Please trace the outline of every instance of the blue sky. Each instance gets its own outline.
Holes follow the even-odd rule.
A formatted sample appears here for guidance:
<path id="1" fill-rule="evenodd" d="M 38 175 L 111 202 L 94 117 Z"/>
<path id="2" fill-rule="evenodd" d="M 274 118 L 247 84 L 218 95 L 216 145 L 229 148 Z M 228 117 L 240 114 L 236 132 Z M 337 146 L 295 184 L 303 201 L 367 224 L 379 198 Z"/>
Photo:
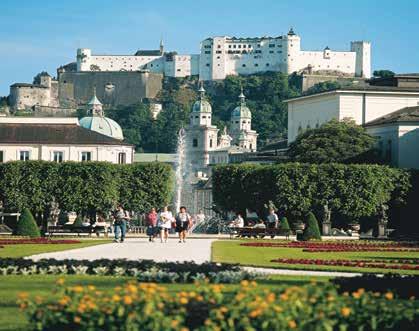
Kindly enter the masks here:
<path id="1" fill-rule="evenodd" d="M 222 35 L 249 36 L 280 35 L 287 32 L 291 25 L 301 37 L 303 50 L 322 49 L 327 45 L 332 49 L 348 51 L 350 40 L 367 40 L 372 42 L 372 69 L 390 69 L 396 72 L 419 72 L 419 0 L 351 0 L 344 1 L 318 0 L 314 1 L 298 0 L 250 0 L 233 1 L 225 0 L 199 1 L 173 0 L 166 1 L 118 0 L 0 0 L 0 95 L 7 95 L 11 84 L 15 82 L 31 82 L 34 75 L 44 69 L 54 75 L 58 66 L 75 60 L 76 48 L 81 47 L 91 48 L 93 53 L 132 54 L 138 49 L 157 48 L 161 36 L 164 40 L 165 48 L 183 53 L 198 53 L 200 41 L 209 36 Z"/>

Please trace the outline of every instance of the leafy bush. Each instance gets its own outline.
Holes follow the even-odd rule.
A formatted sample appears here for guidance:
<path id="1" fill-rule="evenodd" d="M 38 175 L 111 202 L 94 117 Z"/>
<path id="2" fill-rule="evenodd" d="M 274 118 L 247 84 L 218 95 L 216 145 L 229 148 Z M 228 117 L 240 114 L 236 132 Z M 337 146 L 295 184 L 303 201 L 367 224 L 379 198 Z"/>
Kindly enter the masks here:
<path id="1" fill-rule="evenodd" d="M 320 231 L 319 229 L 318 222 L 315 216 L 311 211 L 307 216 L 306 226 L 303 233 L 303 240 L 313 240 L 311 239 L 320 240 L 321 238 Z"/>
<path id="2" fill-rule="evenodd" d="M 33 238 L 40 237 L 40 231 L 30 211 L 26 208 L 25 208 L 22 213 L 17 224 L 16 231 L 16 235 L 24 236 L 28 236 Z"/>
<path id="3" fill-rule="evenodd" d="M 213 176 L 213 199 L 217 209 L 224 211 L 244 211 L 248 209 L 255 211 L 262 216 L 265 211 L 265 206 L 268 201 L 272 201 L 291 221 L 299 220 L 301 216 L 312 210 L 322 210 L 326 200 L 332 211 L 332 218 L 336 211 L 350 219 L 357 219 L 377 216 L 379 208 L 382 204 L 390 204 L 399 205 L 404 202 L 407 193 L 411 190 L 410 175 L 409 171 L 376 165 L 312 164 L 285 163 L 274 165 L 221 165 L 214 167 Z"/>
<path id="4" fill-rule="evenodd" d="M 78 215 L 75 220 L 73 224 L 71 225 L 74 227 L 79 227 L 83 226 L 83 217 L 80 215 Z"/>
<path id="5" fill-rule="evenodd" d="M 192 291 L 184 291 L 177 293 L 168 292 L 166 288 L 152 283 L 140 283 L 130 282 L 109 292 L 98 291 L 94 286 L 77 286 L 60 289 L 54 299 L 29 298 L 24 294 L 20 295 L 19 303 L 21 308 L 26 309 L 33 330 L 145 330 L 226 330 L 287 330 L 291 329 L 308 330 L 414 330 L 417 316 L 418 301 L 398 299 L 391 291 L 382 295 L 368 292 L 362 289 L 341 296 L 331 284 L 314 284 L 290 287 L 280 286 L 270 290 L 260 290 L 255 282 L 242 281 L 240 286 L 224 291 L 224 285 L 209 285 L 202 282 L 198 283 Z M 63 284 L 64 280 L 60 279 L 58 283 Z"/>
<path id="6" fill-rule="evenodd" d="M 20 211 L 26 207 L 34 214 L 45 213 L 54 197 L 59 204 L 59 208 L 63 211 L 75 211 L 79 214 L 90 214 L 100 211 L 109 211 L 119 200 L 127 209 L 144 213 L 152 206 L 158 208 L 170 202 L 173 185 L 173 172 L 170 165 L 155 162 L 142 164 L 115 165 L 105 162 L 88 162 L 84 163 L 68 162 L 57 164 L 52 162 L 38 161 L 29 161 L 27 162 L 9 162 L 0 164 L 0 198 L 4 203 L 6 211 Z"/>
<path id="7" fill-rule="evenodd" d="M 282 234 L 286 235 L 290 234 L 291 231 L 290 228 L 288 221 L 286 217 L 281 217 L 280 220 L 280 230 Z"/>

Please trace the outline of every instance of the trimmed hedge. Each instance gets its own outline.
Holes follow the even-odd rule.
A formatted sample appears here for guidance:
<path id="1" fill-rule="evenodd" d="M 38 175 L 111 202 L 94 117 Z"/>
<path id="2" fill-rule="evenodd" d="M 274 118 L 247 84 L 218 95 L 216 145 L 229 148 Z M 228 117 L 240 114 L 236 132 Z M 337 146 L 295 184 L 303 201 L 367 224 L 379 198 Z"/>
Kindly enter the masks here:
<path id="1" fill-rule="evenodd" d="M 158 208 L 170 202 L 173 185 L 173 172 L 170 165 L 155 162 L 142 164 L 116 165 L 104 162 L 91 162 L 81 163 L 71 162 L 57 163 L 41 161 L 29 161 L 27 162 L 11 162 L 0 164 L 0 197 L 7 211 L 21 211 L 26 207 L 35 215 L 49 210 L 49 205 L 54 197 L 59 204 L 60 209 L 66 211 L 74 211 L 85 214 L 101 211 L 107 211 L 114 207 L 117 202 L 121 202 L 126 209 L 141 212 L 149 210 L 151 206 Z"/>
<path id="2" fill-rule="evenodd" d="M 289 235 L 291 232 L 291 230 L 288 221 L 286 217 L 281 217 L 280 220 L 280 229 L 281 233 L 285 235 Z"/>
<path id="3" fill-rule="evenodd" d="M 23 236 L 28 236 L 32 238 L 35 238 L 40 237 L 40 231 L 30 211 L 26 208 L 25 208 L 18 222 L 17 221 L 16 235 Z"/>
<path id="4" fill-rule="evenodd" d="M 282 213 L 294 220 L 301 220 L 303 215 L 311 211 L 321 211 L 327 200 L 330 209 L 339 213 L 352 219 L 359 219 L 363 217 L 376 216 L 381 205 L 392 203 L 397 205 L 404 201 L 407 194 L 411 187 L 409 171 L 376 165 L 313 164 L 286 163 L 274 165 L 231 165 L 215 167 L 213 173 L 213 197 L 216 207 L 223 211 L 243 211 L 247 208 L 263 215 L 266 203 L 271 200 Z"/>
<path id="5" fill-rule="evenodd" d="M 318 222 L 315 216 L 311 211 L 307 216 L 306 226 L 303 233 L 303 240 L 310 240 L 314 239 L 317 240 L 321 240 L 321 238 L 320 231 L 318 226 Z"/>

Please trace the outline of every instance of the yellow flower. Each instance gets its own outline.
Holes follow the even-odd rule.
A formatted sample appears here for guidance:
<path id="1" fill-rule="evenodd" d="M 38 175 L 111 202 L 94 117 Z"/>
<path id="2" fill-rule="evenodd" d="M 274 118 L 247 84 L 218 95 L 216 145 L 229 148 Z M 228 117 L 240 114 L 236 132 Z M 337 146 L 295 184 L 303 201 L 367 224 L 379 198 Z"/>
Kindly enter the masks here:
<path id="1" fill-rule="evenodd" d="M 128 295 L 124 296 L 123 300 L 124 304 L 129 305 L 133 303 L 133 300 L 131 296 L 126 296 Z"/>
<path id="2" fill-rule="evenodd" d="M 256 287 L 257 285 L 256 281 L 251 281 L 250 285 L 251 283 L 251 286 Z"/>
<path id="3" fill-rule="evenodd" d="M 192 298 L 196 297 L 196 292 L 192 291 L 190 292 L 189 293 L 189 297 Z"/>
<path id="4" fill-rule="evenodd" d="M 96 289 L 95 286 L 91 285 L 88 285 L 88 290 L 90 291 L 94 291 Z"/>
<path id="5" fill-rule="evenodd" d="M 341 312 L 342 316 L 346 317 L 350 315 L 351 311 L 351 309 L 347 307 L 343 307 L 341 310 Z"/>
<path id="6" fill-rule="evenodd" d="M 63 296 L 58 302 L 59 304 L 63 306 L 68 304 L 69 300 L 70 302 L 70 297 L 66 296 Z"/>
<path id="7" fill-rule="evenodd" d="M 119 302 L 121 299 L 122 298 L 118 295 L 116 294 L 112 296 L 112 301 L 117 302 Z"/>
<path id="8" fill-rule="evenodd" d="M 190 330 L 186 327 L 183 327 L 179 330 L 182 331 L 188 331 Z"/>
<path id="9" fill-rule="evenodd" d="M 358 291 L 358 293 L 362 294 L 365 293 L 365 289 L 363 288 L 359 288 Z"/>
<path id="10" fill-rule="evenodd" d="M 201 302 L 201 301 L 205 300 L 204 299 L 202 295 L 198 295 L 196 298 L 196 300 Z"/>
<path id="11" fill-rule="evenodd" d="M 64 278 L 58 278 L 56 282 L 57 285 L 62 286 L 65 282 Z"/>
<path id="12" fill-rule="evenodd" d="M 275 298 L 275 293 L 270 293 L 268 294 L 266 299 L 268 303 L 270 303 L 274 302 L 276 297 Z"/>
<path id="13" fill-rule="evenodd" d="M 275 312 L 279 313 L 283 311 L 283 309 L 279 306 L 274 306 L 274 308 Z"/>
<path id="14" fill-rule="evenodd" d="M 134 293 L 134 294 L 138 292 L 138 288 L 134 285 L 133 284 L 129 284 L 127 287 L 128 292 L 133 293 Z"/>
<path id="15" fill-rule="evenodd" d="M 18 294 L 18 298 L 22 300 L 24 300 L 28 298 L 28 293 L 26 292 L 21 292 Z"/>
<path id="16" fill-rule="evenodd" d="M 164 308 L 164 304 L 160 302 L 160 303 L 157 304 L 157 306 L 159 309 L 163 309 Z"/>
<path id="17" fill-rule="evenodd" d="M 357 292 L 353 292 L 352 295 L 355 299 L 359 299 L 361 297 L 361 293 Z"/>
<path id="18" fill-rule="evenodd" d="M 336 298 L 331 295 L 330 294 L 327 298 L 327 301 L 331 302 L 335 300 L 335 299 Z"/>
<path id="19" fill-rule="evenodd" d="M 288 295 L 284 293 L 285 294 L 281 294 L 280 297 L 280 299 L 283 301 L 287 301 L 288 299 Z"/>
<path id="20" fill-rule="evenodd" d="M 247 287 L 249 285 L 249 281 L 245 280 L 242 280 L 241 283 L 242 288 L 243 287 Z"/>
<path id="21" fill-rule="evenodd" d="M 222 306 L 221 308 L 220 306 L 220 310 L 222 313 L 226 313 L 228 310 L 228 308 L 224 306 Z"/>
<path id="22" fill-rule="evenodd" d="M 290 320 L 288 323 L 288 327 L 291 329 L 295 329 L 297 326 L 296 322 L 294 320 Z"/>
<path id="23" fill-rule="evenodd" d="M 74 322 L 76 323 L 80 323 L 81 322 L 81 318 L 79 316 L 75 316 L 74 318 Z"/>
<path id="24" fill-rule="evenodd" d="M 392 292 L 388 292 L 385 294 L 385 298 L 388 300 L 393 300 L 394 296 Z"/>
<path id="25" fill-rule="evenodd" d="M 73 291 L 77 293 L 79 293 L 83 292 L 83 287 L 81 286 L 75 286 L 74 288 L 73 286 Z"/>
<path id="26" fill-rule="evenodd" d="M 188 303 L 188 299 L 184 297 L 181 297 L 179 301 L 181 304 L 187 304 Z"/>
<path id="27" fill-rule="evenodd" d="M 171 326 L 172 328 L 176 328 L 178 326 L 179 322 L 178 320 L 172 320 L 171 322 Z"/>

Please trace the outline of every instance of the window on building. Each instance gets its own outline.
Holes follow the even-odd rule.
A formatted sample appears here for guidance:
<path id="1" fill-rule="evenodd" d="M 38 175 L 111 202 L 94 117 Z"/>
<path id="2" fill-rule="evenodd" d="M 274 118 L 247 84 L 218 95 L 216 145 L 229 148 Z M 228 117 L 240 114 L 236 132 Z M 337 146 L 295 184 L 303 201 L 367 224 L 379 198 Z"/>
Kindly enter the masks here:
<path id="1" fill-rule="evenodd" d="M 260 48 L 261 46 L 261 44 L 257 44 L 257 47 Z"/>
<path id="2" fill-rule="evenodd" d="M 249 148 L 252 149 L 252 144 L 250 142 Z"/>
<path id="3" fill-rule="evenodd" d="M 255 63 L 255 67 L 258 67 L 258 65 L 259 64 Z"/>
<path id="4" fill-rule="evenodd" d="M 236 45 L 233 45 L 233 48 L 236 48 Z"/>
<path id="5" fill-rule="evenodd" d="M 243 44 L 243 48 L 246 48 L 247 47 L 246 43 L 244 46 Z"/>
<path id="6" fill-rule="evenodd" d="M 30 152 L 28 151 L 20 151 L 20 158 L 19 156 L 20 161 L 28 161 L 30 158 Z"/>
<path id="7" fill-rule="evenodd" d="M 202 116 L 203 119 L 206 119 L 206 116 Z"/>
<path id="8" fill-rule="evenodd" d="M 182 69 L 177 69 L 177 72 L 180 72 L 181 70 Z"/>
<path id="9" fill-rule="evenodd" d="M 193 147 L 198 147 L 198 139 L 194 138 L 192 144 Z"/>
<path id="10" fill-rule="evenodd" d="M 118 155 L 118 164 L 126 164 L 126 153 L 120 152 Z"/>
<path id="11" fill-rule="evenodd" d="M 228 45 L 228 48 L 231 48 L 231 45 Z"/>
<path id="12" fill-rule="evenodd" d="M 273 54 L 275 52 L 271 50 L 271 51 L 268 52 L 271 54 Z"/>
<path id="13" fill-rule="evenodd" d="M 216 54 L 221 54 L 223 52 L 218 50 L 217 49 Z"/>
<path id="14" fill-rule="evenodd" d="M 82 152 L 81 155 L 81 160 L 82 162 L 86 162 L 91 161 L 92 157 L 91 156 L 91 152 Z"/>
<path id="15" fill-rule="evenodd" d="M 212 148 L 213 146 L 213 141 L 211 138 L 209 141 L 209 147 Z"/>
<path id="16" fill-rule="evenodd" d="M 255 53 L 262 53 L 262 51 L 260 50 L 255 50 Z"/>
<path id="17" fill-rule="evenodd" d="M 269 48 L 274 48 L 275 46 L 275 44 L 269 44 Z"/>
<path id="18" fill-rule="evenodd" d="M 0 163 L 3 163 L 4 161 L 4 151 L 0 151 Z"/>
<path id="19" fill-rule="evenodd" d="M 221 45 L 217 45 L 217 48 L 221 48 Z"/>
<path id="20" fill-rule="evenodd" d="M 208 63 L 205 65 L 208 67 L 211 65 Z"/>
<path id="21" fill-rule="evenodd" d="M 53 161 L 59 163 L 63 162 L 64 158 L 64 152 L 60 151 L 54 151 L 53 154 Z"/>
<path id="22" fill-rule="evenodd" d="M 246 64 L 242 64 L 242 67 L 246 67 Z"/>
<path id="23" fill-rule="evenodd" d="M 266 67 L 269 67 L 271 65 L 268 63 L 266 63 Z"/>
<path id="24" fill-rule="evenodd" d="M 211 54 L 211 51 L 205 51 L 205 54 Z"/>
<path id="25" fill-rule="evenodd" d="M 208 48 L 207 49 L 212 47 L 210 46 L 212 45 L 204 45 L 204 48 Z"/>
<path id="26" fill-rule="evenodd" d="M 238 48 L 241 48 L 241 45 L 238 45 Z"/>
<path id="27" fill-rule="evenodd" d="M 220 56 L 217 56 L 217 59 L 220 59 Z"/>

